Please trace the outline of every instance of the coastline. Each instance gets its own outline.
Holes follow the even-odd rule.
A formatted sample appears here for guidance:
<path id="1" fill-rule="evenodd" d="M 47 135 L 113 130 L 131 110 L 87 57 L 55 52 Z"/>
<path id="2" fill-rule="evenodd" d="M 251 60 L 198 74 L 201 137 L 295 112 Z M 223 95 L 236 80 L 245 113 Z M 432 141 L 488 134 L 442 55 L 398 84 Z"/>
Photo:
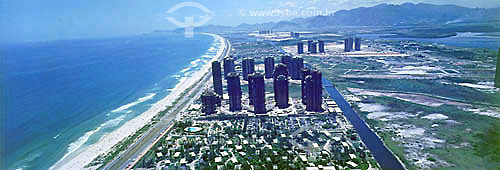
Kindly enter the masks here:
<path id="1" fill-rule="evenodd" d="M 211 67 L 211 62 L 220 58 L 225 48 L 227 48 L 224 38 L 218 35 L 213 34 L 203 33 L 214 37 L 215 41 L 219 41 L 221 45 L 217 51 L 217 53 L 211 60 L 206 63 L 197 71 L 190 76 L 180 80 L 167 96 L 154 104 L 152 107 L 138 116 L 128 121 L 120 127 L 113 131 L 101 137 L 98 142 L 83 149 L 74 155 L 73 153 L 68 153 L 51 167 L 50 169 L 63 169 L 67 170 L 72 169 L 85 169 L 84 167 L 99 155 L 110 151 L 114 145 L 123 140 L 128 136 L 131 135 L 150 122 L 152 118 L 172 104 L 176 100 L 181 97 L 181 94 L 188 88 L 199 81 L 202 77 Z"/>

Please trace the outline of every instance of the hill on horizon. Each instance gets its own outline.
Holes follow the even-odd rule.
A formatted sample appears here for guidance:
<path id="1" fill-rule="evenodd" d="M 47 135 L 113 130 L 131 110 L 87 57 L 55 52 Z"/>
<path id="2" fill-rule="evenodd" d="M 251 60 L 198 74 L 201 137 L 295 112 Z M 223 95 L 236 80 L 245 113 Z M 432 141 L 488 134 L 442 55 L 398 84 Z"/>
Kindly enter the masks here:
<path id="1" fill-rule="evenodd" d="M 349 10 L 340 10 L 329 16 L 316 16 L 304 18 L 298 18 L 286 21 L 271 22 L 252 24 L 243 23 L 237 26 L 232 27 L 228 26 L 212 25 L 197 27 L 195 31 L 207 32 L 227 31 L 229 30 L 236 31 L 266 29 L 281 30 L 288 30 L 314 28 L 321 28 L 341 26 L 410 26 L 435 25 L 465 23 L 487 23 L 500 22 L 500 7 L 496 8 L 471 8 L 454 5 L 436 5 L 425 3 L 406 3 L 397 5 L 391 4 L 384 3 L 369 7 L 362 7 Z M 179 32 L 182 28 L 175 30 Z"/>

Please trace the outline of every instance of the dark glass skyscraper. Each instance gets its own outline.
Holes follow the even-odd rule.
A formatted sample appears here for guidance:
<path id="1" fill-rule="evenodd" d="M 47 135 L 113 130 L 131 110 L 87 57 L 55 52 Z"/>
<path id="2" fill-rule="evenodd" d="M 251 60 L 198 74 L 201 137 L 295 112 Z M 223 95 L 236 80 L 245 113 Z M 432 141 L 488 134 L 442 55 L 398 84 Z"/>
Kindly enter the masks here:
<path id="1" fill-rule="evenodd" d="M 281 75 L 285 75 L 283 76 L 288 77 L 288 69 L 286 65 L 282 63 L 278 63 L 280 64 L 277 64 L 273 73 L 273 78 L 276 79 L 277 77 L 277 76 Z"/>
<path id="2" fill-rule="evenodd" d="M 228 80 L 227 79 L 228 86 L 227 84 L 229 98 L 230 106 L 230 111 L 238 111 L 242 109 L 241 104 L 241 96 L 242 94 L 240 84 L 240 79 L 238 73 L 234 72 L 232 72 L 228 74 L 227 78 Z"/>
<path id="3" fill-rule="evenodd" d="M 292 57 L 288 55 L 282 55 L 281 58 L 281 63 L 283 64 L 287 67 L 289 67 L 290 62 L 291 64 L 291 59 Z"/>
<path id="4" fill-rule="evenodd" d="M 303 49 L 303 45 L 305 45 L 301 42 L 298 42 L 297 45 L 297 53 L 299 54 L 303 54 L 304 53 Z"/>
<path id="5" fill-rule="evenodd" d="M 344 39 L 344 51 L 347 52 L 353 51 L 353 38 L 351 37 Z"/>
<path id="6" fill-rule="evenodd" d="M 249 76 L 248 74 L 248 87 L 249 103 L 251 105 L 253 105 L 254 97 L 255 93 L 254 95 L 254 81 L 253 76 L 254 78 L 254 74 L 250 74 Z"/>
<path id="7" fill-rule="evenodd" d="M 313 104 L 313 111 L 318 112 L 322 112 L 323 110 L 321 106 L 322 104 L 322 90 L 323 92 L 322 84 L 322 74 L 321 72 L 317 70 L 313 70 L 311 73 L 312 77 L 312 83 L 313 83 L 312 87 L 313 87 L 311 95 Z"/>
<path id="8" fill-rule="evenodd" d="M 314 109 L 313 103 L 312 92 L 314 87 L 313 86 L 313 80 L 312 75 L 307 75 L 305 78 L 305 97 L 304 95 L 305 100 L 303 102 L 306 106 L 306 111 L 313 111 Z"/>
<path id="9" fill-rule="evenodd" d="M 288 70 L 286 66 L 282 63 L 281 63 L 277 65 L 273 74 L 273 82 L 274 94 L 276 105 L 280 108 L 286 108 L 289 106 L 288 103 Z"/>
<path id="10" fill-rule="evenodd" d="M 313 40 L 308 40 L 307 42 L 308 52 L 312 52 L 312 46 Z"/>
<path id="11" fill-rule="evenodd" d="M 349 52 L 350 51 L 349 47 L 348 43 L 349 45 L 349 41 L 346 37 L 346 39 L 344 39 L 344 52 Z"/>
<path id="12" fill-rule="evenodd" d="M 317 43 L 316 42 L 312 42 L 311 46 L 311 50 L 309 51 L 313 54 L 316 54 L 317 52 Z"/>
<path id="13" fill-rule="evenodd" d="M 320 53 L 324 53 L 324 41 L 320 40 L 318 40 L 318 45 L 319 51 Z"/>
<path id="14" fill-rule="evenodd" d="M 254 59 L 248 58 L 244 58 L 242 61 L 242 70 L 243 78 L 244 80 L 248 80 L 248 76 L 249 74 L 253 74 L 255 70 L 255 66 Z"/>
<path id="15" fill-rule="evenodd" d="M 282 56 L 281 57 L 281 63 L 285 65 L 287 68 L 287 72 L 290 73 L 290 71 L 291 65 L 290 67 L 292 60 L 291 62 L 292 58 L 292 57 L 288 55 L 284 55 Z"/>
<path id="16" fill-rule="evenodd" d="M 223 94 L 222 79 L 221 66 L 219 62 L 217 61 L 213 61 L 212 64 L 212 72 L 213 82 L 214 92 L 220 96 L 224 95 Z"/>
<path id="17" fill-rule="evenodd" d="M 265 86 L 264 77 L 263 75 L 259 73 L 256 73 L 252 75 L 252 82 L 253 89 L 252 87 L 253 95 L 253 99 L 254 113 L 259 114 L 261 114 L 266 113 L 265 100 Z"/>
<path id="18" fill-rule="evenodd" d="M 265 78 L 272 78 L 273 76 L 274 68 L 275 60 L 274 62 L 274 57 L 266 57 L 265 60 Z"/>
<path id="19" fill-rule="evenodd" d="M 309 73 L 312 75 L 307 75 L 305 78 L 305 86 L 303 96 L 303 104 L 305 100 L 306 109 L 307 111 L 322 112 L 323 110 L 321 106 L 322 104 L 322 73 L 316 70 L 314 70 Z"/>
<path id="20" fill-rule="evenodd" d="M 356 37 L 355 40 L 355 51 L 361 51 L 361 39 L 358 37 Z"/>
<path id="21" fill-rule="evenodd" d="M 281 109 L 287 108 L 289 106 L 288 99 L 288 82 L 287 78 L 283 75 L 279 75 L 276 80 L 275 87 L 275 97 L 276 105 Z"/>
<path id="22" fill-rule="evenodd" d="M 500 65 L 500 48 L 499 48 L 497 60 L 496 70 L 495 79 L 495 87 L 500 88 L 500 67 L 499 69 Z"/>
<path id="23" fill-rule="evenodd" d="M 218 97 L 214 92 L 210 91 L 206 91 L 201 95 L 202 107 L 202 112 L 206 114 L 211 114 L 216 113 L 216 108 L 218 100 Z"/>
<path id="24" fill-rule="evenodd" d="M 302 70 L 301 68 L 301 93 L 302 103 L 305 104 L 306 104 L 306 98 L 307 94 L 306 85 L 306 76 L 312 75 L 311 74 L 311 70 L 307 68 L 303 68 Z"/>
<path id="25" fill-rule="evenodd" d="M 293 60 L 292 61 L 290 65 L 289 64 L 290 70 L 289 68 L 290 73 L 290 77 L 294 80 L 300 80 L 301 78 L 300 73 L 301 75 L 301 70 L 303 67 L 303 59 L 300 57 L 295 57 L 291 59 Z"/>
<path id="26" fill-rule="evenodd" d="M 224 78 L 227 79 L 228 74 L 232 72 L 235 72 L 234 63 L 234 59 L 231 57 L 225 57 L 223 62 L 224 72 Z"/>

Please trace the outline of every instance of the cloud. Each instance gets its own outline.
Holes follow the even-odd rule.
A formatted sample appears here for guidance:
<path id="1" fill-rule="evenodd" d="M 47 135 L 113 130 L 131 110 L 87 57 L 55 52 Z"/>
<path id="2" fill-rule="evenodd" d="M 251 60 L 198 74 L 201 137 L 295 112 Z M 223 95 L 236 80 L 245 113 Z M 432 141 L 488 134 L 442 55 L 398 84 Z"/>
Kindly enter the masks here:
<path id="1" fill-rule="evenodd" d="M 307 8 L 305 9 L 307 10 L 316 10 L 317 8 L 312 6 Z"/>
<path id="2" fill-rule="evenodd" d="M 333 3 L 344 3 L 350 0 L 327 0 L 328 2 Z"/>
<path id="3" fill-rule="evenodd" d="M 282 6 L 289 7 L 296 7 L 296 5 L 297 7 L 296 2 L 291 1 L 287 1 L 283 3 Z"/>

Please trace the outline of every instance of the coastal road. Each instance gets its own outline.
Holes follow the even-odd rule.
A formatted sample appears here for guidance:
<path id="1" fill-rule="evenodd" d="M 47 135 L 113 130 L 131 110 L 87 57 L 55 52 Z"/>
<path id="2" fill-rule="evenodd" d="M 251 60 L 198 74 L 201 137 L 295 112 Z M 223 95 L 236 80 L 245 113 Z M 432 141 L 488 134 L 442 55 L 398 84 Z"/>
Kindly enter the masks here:
<path id="1" fill-rule="evenodd" d="M 178 99 L 176 105 L 163 117 L 162 117 L 160 121 L 147 131 L 141 135 L 141 137 L 125 151 L 121 153 L 118 157 L 106 165 L 103 169 L 128 169 L 132 167 L 136 164 L 139 159 L 150 149 L 151 149 L 161 136 L 165 135 L 173 124 L 175 119 L 179 113 L 186 109 L 192 103 L 200 96 L 204 88 L 210 80 L 211 76 L 210 72 L 208 72 L 200 79 L 199 83 L 195 84 L 186 94 Z M 224 57 L 229 55 L 230 50 L 231 46 L 228 40 L 224 40 L 225 48 L 221 56 L 217 56 L 219 60 Z M 190 96 L 194 93 L 194 97 Z"/>

